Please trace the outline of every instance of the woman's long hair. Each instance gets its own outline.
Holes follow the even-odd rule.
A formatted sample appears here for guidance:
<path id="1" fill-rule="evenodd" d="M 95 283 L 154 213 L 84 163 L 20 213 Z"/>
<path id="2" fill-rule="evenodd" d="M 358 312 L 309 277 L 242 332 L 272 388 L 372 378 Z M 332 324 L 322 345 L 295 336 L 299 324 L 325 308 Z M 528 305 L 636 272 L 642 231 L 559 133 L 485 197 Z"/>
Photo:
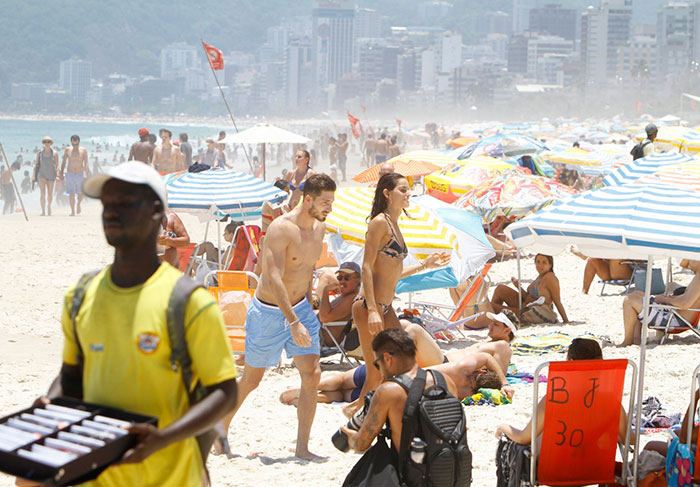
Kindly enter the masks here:
<path id="1" fill-rule="evenodd" d="M 545 257 L 549 263 L 551 267 L 550 271 L 554 274 L 554 268 L 553 270 L 554 262 L 553 256 L 542 254 L 538 253 L 537 255 L 536 253 L 535 259 L 539 256 Z"/>
<path id="2" fill-rule="evenodd" d="M 394 190 L 397 186 L 400 179 L 407 179 L 402 175 L 394 172 L 383 175 L 378 181 L 370 214 L 368 218 L 368 221 L 372 220 L 375 216 L 385 212 L 388 206 L 388 202 L 386 197 L 383 192 L 385 188 L 389 191 Z"/>

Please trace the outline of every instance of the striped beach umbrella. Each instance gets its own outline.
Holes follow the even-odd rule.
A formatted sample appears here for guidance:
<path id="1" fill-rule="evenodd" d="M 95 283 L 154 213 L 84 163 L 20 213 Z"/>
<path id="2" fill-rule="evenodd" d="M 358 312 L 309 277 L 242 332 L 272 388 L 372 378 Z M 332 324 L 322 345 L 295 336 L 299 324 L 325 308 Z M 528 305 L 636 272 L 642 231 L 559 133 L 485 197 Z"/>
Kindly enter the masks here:
<path id="1" fill-rule="evenodd" d="M 508 226 L 505 231 L 519 249 L 527 246 L 531 250 L 554 256 L 574 243 L 585 255 L 592 257 L 620 259 L 645 259 L 650 255 L 686 258 L 700 258 L 700 248 L 700 196 L 697 192 L 678 189 L 671 186 L 630 184 L 622 186 L 601 188 L 583 193 L 555 203 L 540 211 Z"/>
<path id="2" fill-rule="evenodd" d="M 370 213 L 375 191 L 374 189 L 365 187 L 347 187 L 336 190 L 333 210 L 326 219 L 326 228 L 329 233 L 340 233 L 344 240 L 355 244 L 364 245 L 367 228 L 367 218 Z M 451 254 L 456 246 L 456 240 L 454 234 L 429 211 L 413 203 L 407 210 L 408 216 L 402 215 L 399 219 L 398 223 L 407 245 L 411 254 L 420 260 L 435 252 L 446 252 Z"/>
<path id="3" fill-rule="evenodd" d="M 649 156 L 635 160 L 627 164 L 616 169 L 602 180 L 606 186 L 618 186 L 632 183 L 645 176 L 653 173 L 662 168 L 685 162 L 695 161 L 692 157 L 684 154 L 669 152 L 664 152 L 660 153 L 655 153 Z"/>
<path id="4" fill-rule="evenodd" d="M 425 177 L 425 183 L 428 194 L 448 203 L 454 202 L 463 194 L 477 186 L 486 182 L 496 175 L 509 170 L 515 170 L 516 166 L 500 159 L 486 156 L 477 156 L 455 163 Z"/>
<path id="5" fill-rule="evenodd" d="M 544 159 L 551 164 L 560 164 L 565 166 L 570 169 L 575 169 L 579 170 L 588 176 L 595 175 L 609 174 L 613 169 L 613 164 L 616 158 L 615 154 L 608 152 L 591 152 L 577 148 L 570 148 L 563 151 L 551 154 Z"/>
<path id="6" fill-rule="evenodd" d="M 636 181 L 636 184 L 659 184 L 672 186 L 687 190 L 696 191 L 700 191 L 700 175 L 692 175 L 678 171 L 661 171 L 645 176 Z M 676 166 L 671 166 L 672 168 Z"/>
<path id="7" fill-rule="evenodd" d="M 427 163 L 442 167 L 455 163 L 457 159 L 449 154 L 450 151 L 428 150 L 418 150 L 414 151 L 410 151 L 392 158 L 387 162 L 391 162 L 395 165 L 411 161 Z"/>
<path id="8" fill-rule="evenodd" d="M 166 186 L 168 194 L 168 202 L 171 209 L 175 210 L 212 215 L 216 213 L 229 215 L 234 219 L 251 220 L 261 217 L 263 204 L 267 201 L 274 204 L 282 202 L 287 197 L 286 193 L 271 184 L 247 174 L 231 170 L 209 170 L 201 172 L 185 174 L 178 178 L 170 180 Z"/>
<path id="9" fill-rule="evenodd" d="M 700 153 L 700 130 L 690 130 L 677 139 L 680 145 L 679 150 L 680 152 L 692 155 L 696 155 Z"/>

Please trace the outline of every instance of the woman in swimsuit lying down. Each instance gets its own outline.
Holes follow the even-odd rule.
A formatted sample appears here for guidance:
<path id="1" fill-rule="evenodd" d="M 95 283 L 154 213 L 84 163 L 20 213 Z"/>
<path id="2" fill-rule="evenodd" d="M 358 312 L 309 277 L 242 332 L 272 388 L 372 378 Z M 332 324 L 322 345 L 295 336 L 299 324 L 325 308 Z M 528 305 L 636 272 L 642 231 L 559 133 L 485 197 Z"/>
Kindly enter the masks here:
<path id="1" fill-rule="evenodd" d="M 365 357 L 372 357 L 371 343 L 373 336 L 388 327 L 400 327 L 399 321 L 391 305 L 399 279 L 428 268 L 438 267 L 447 264 L 447 256 L 439 253 L 432 254 L 419 264 L 404 268 L 403 261 L 408 254 L 408 250 L 398 224 L 398 219 L 408 206 L 411 192 L 407 178 L 397 173 L 387 173 L 379 179 L 375 193 L 365 240 L 364 257 L 362 271 L 363 297 L 359 297 L 353 305 L 353 318 L 358 330 L 361 348 Z M 371 367 L 367 371 L 367 379 L 358 397 L 363 398 L 368 391 L 376 389 L 382 379 L 379 371 Z M 351 414 L 362 405 L 362 401 L 355 401 L 345 408 L 345 414 Z"/>
<path id="2" fill-rule="evenodd" d="M 519 305 L 519 292 L 522 297 L 522 309 L 531 303 L 556 307 L 564 323 L 568 323 L 569 321 L 561 301 L 559 281 L 553 270 L 553 257 L 537 253 L 535 257 L 535 266 L 539 276 L 530 284 L 526 290 L 521 287 L 517 279 L 511 278 L 516 290 L 506 285 L 498 285 L 494 291 L 490 303 L 495 313 L 499 313 L 504 308 L 509 309 L 520 316 L 521 309 Z"/>

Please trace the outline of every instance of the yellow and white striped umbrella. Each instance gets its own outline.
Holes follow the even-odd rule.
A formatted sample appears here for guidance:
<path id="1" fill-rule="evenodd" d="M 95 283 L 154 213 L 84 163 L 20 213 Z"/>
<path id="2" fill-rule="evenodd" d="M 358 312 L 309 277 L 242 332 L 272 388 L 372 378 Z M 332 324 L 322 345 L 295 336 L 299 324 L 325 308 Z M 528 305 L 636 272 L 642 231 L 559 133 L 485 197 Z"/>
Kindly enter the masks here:
<path id="1" fill-rule="evenodd" d="M 680 145 L 679 151 L 693 156 L 697 156 L 700 152 L 700 130 L 696 129 L 694 130 L 690 130 L 677 139 L 677 141 Z"/>
<path id="2" fill-rule="evenodd" d="M 412 202 L 407 211 L 409 216 L 403 215 L 399 218 L 398 224 L 407 245 L 410 253 L 418 259 L 422 259 L 435 252 L 446 252 L 450 254 L 456 249 L 457 241 L 455 235 L 429 211 Z M 326 219 L 326 228 L 329 233 L 339 232 L 345 241 L 360 245 L 364 245 L 367 228 L 367 218 L 370 213 L 375 192 L 374 188 L 360 187 L 346 187 L 338 189 L 335 193 L 335 200 L 333 204 L 333 210 Z"/>
<path id="3" fill-rule="evenodd" d="M 441 167 L 458 162 L 460 161 L 454 157 L 449 155 L 449 153 L 441 152 L 433 150 L 415 150 L 417 151 L 412 151 L 401 154 L 390 159 L 386 162 L 394 163 L 425 162 Z"/>
<path id="4" fill-rule="evenodd" d="M 693 132 L 693 130 L 686 127 L 678 126 L 662 126 L 658 128 L 658 132 L 654 143 L 658 150 L 659 148 L 666 150 L 680 149 L 681 143 L 681 139 L 689 135 L 689 132 Z M 635 139 L 639 141 L 645 140 L 647 136 L 645 132 L 640 132 L 635 135 Z"/>

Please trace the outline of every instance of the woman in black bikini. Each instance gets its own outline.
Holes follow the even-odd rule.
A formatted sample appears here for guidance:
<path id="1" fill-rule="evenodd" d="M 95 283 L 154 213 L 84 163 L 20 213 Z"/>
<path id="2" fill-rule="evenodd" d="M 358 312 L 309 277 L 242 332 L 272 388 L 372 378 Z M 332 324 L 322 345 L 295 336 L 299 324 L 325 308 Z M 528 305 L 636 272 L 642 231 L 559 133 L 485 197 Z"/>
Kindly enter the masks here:
<path id="1" fill-rule="evenodd" d="M 353 305 L 353 319 L 358 331 L 364 357 L 370 361 L 373 356 L 371 342 L 374 336 L 385 328 L 394 327 L 399 329 L 400 323 L 391 305 L 399 279 L 425 269 L 446 265 L 447 258 L 444 254 L 434 253 L 419 264 L 404 268 L 403 261 L 409 252 L 397 223 L 400 216 L 408 207 L 411 191 L 407 179 L 402 175 L 395 173 L 387 173 L 380 178 L 377 185 L 365 240 L 364 258 L 362 272 L 363 296 L 358 298 Z M 363 405 L 363 398 L 368 391 L 373 390 L 381 383 L 381 375 L 375 367 L 367 367 L 367 378 L 358 399 L 344 408 L 347 415 Z"/>
<path id="2" fill-rule="evenodd" d="M 289 188 L 291 191 L 291 195 L 289 199 L 288 205 L 290 209 L 294 209 L 298 203 L 303 193 L 304 183 L 309 177 L 315 173 L 310 166 L 310 155 L 308 151 L 303 149 L 297 151 L 295 154 L 295 162 L 296 166 L 294 170 L 288 173 L 285 177 L 289 184 Z"/>

